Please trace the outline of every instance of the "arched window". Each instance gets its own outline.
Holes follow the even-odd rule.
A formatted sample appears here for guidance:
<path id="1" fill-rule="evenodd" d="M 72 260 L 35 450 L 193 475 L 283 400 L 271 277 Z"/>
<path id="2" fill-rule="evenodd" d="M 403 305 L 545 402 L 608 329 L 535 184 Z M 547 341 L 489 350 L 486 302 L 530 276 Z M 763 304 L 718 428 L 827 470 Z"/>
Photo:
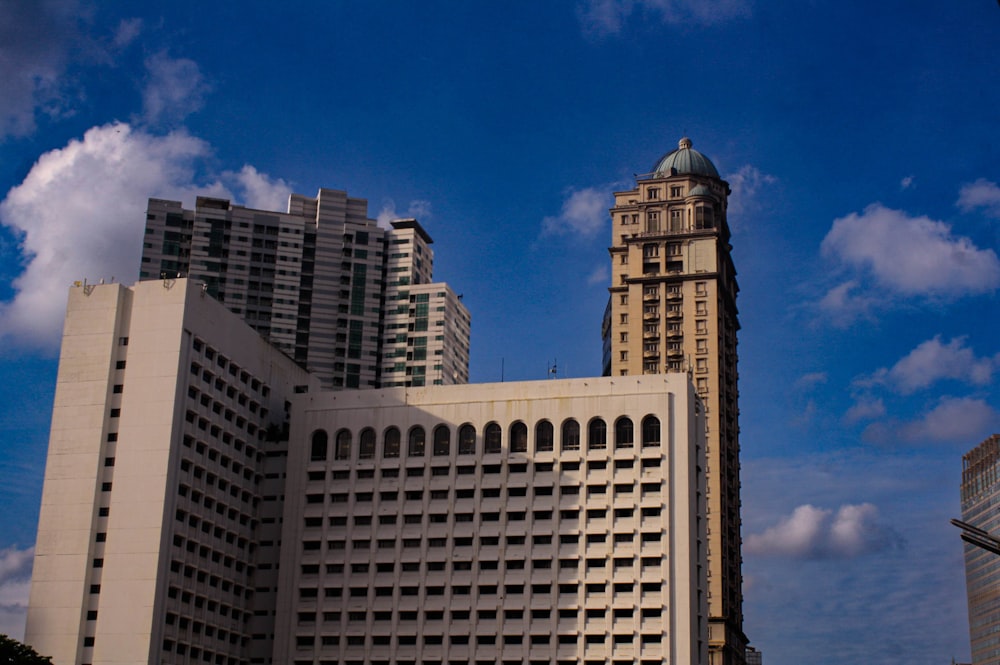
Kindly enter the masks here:
<path id="1" fill-rule="evenodd" d="M 396 458 L 400 457 L 401 438 L 400 430 L 396 427 L 390 427 L 385 430 L 383 442 L 383 457 L 388 458 Z"/>
<path id="2" fill-rule="evenodd" d="M 426 433 L 422 426 L 415 426 L 410 429 L 408 439 L 408 456 L 413 457 L 423 456 L 425 453 Z"/>
<path id="3" fill-rule="evenodd" d="M 571 451 L 580 449 L 580 427 L 578 422 L 573 419 L 569 419 L 563 422 L 561 430 L 561 451 Z"/>
<path id="4" fill-rule="evenodd" d="M 551 422 L 544 420 L 536 424 L 535 440 L 536 448 L 536 452 L 548 452 L 553 451 L 554 445 L 554 430 Z"/>
<path id="5" fill-rule="evenodd" d="M 591 420 L 588 426 L 588 450 L 606 449 L 607 445 L 607 427 L 605 421 L 599 417 Z"/>
<path id="6" fill-rule="evenodd" d="M 444 425 L 439 425 L 434 429 L 433 436 L 433 454 L 436 456 L 446 456 L 450 454 L 450 431 L 448 427 Z"/>
<path id="7" fill-rule="evenodd" d="M 502 435 L 500 426 L 497 423 L 491 422 L 486 427 L 484 431 L 484 453 L 499 453 L 501 450 L 501 443 Z"/>
<path id="8" fill-rule="evenodd" d="M 376 439 L 375 431 L 370 427 L 362 430 L 359 439 L 359 459 L 373 459 L 375 455 Z"/>
<path id="9" fill-rule="evenodd" d="M 620 417 L 615 424 L 615 448 L 632 448 L 634 444 L 633 431 L 633 424 L 630 418 L 626 417 Z"/>
<path id="10" fill-rule="evenodd" d="M 660 445 L 660 421 L 656 416 L 649 415 L 644 418 L 642 422 L 642 447 L 652 447 Z"/>
<path id="11" fill-rule="evenodd" d="M 476 450 L 476 431 L 474 426 L 470 424 L 465 424 L 460 427 L 459 433 L 458 452 L 460 455 L 469 454 L 475 454 Z"/>
<path id="12" fill-rule="evenodd" d="M 328 451 L 328 436 L 325 430 L 320 429 L 313 432 L 311 439 L 311 461 L 322 461 L 327 459 Z"/>
<path id="13" fill-rule="evenodd" d="M 335 451 L 335 460 L 346 460 L 350 459 L 350 451 L 352 436 L 350 431 L 346 429 L 342 429 L 336 434 Z"/>
<path id="14" fill-rule="evenodd" d="M 707 229 L 714 228 L 714 212 L 713 208 L 709 206 L 699 205 L 696 209 L 695 224 L 695 228 L 700 229 Z"/>
<path id="15" fill-rule="evenodd" d="M 528 431 L 525 423 L 518 421 L 513 424 L 510 429 L 510 452 L 527 452 L 527 445 Z"/>

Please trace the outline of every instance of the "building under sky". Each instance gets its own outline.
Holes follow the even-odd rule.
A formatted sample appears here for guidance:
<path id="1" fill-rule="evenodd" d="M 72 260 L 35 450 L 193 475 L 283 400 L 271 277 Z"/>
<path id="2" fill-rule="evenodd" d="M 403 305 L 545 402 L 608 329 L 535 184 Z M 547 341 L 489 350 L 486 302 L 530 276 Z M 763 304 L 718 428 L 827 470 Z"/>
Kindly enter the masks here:
<path id="1" fill-rule="evenodd" d="M 969 543 L 964 543 L 972 665 L 992 665 L 1000 661 L 1000 585 L 996 582 L 1000 574 L 1000 558 L 997 554 Z M 1000 500 L 1000 435 L 994 434 L 962 457 L 961 507 L 963 521 L 977 528 L 992 534 L 1000 533 L 1000 509 L 996 508 Z"/>
<path id="2" fill-rule="evenodd" d="M 738 313 L 736 271 L 731 257 L 730 232 L 727 220 L 728 186 L 709 159 L 693 148 L 689 138 L 681 138 L 678 148 L 664 155 L 647 174 L 636 176 L 636 188 L 615 193 L 615 205 L 611 210 L 611 272 L 610 301 L 604 323 L 605 374 L 616 376 L 687 371 L 706 405 L 708 471 L 709 574 L 710 645 L 713 665 L 742 664 L 747 641 L 743 631 L 737 349 Z"/>
<path id="3" fill-rule="evenodd" d="M 447 284 L 432 282 L 433 260 L 432 239 L 415 219 L 396 219 L 387 230 L 367 217 L 367 201 L 336 190 L 321 189 L 315 198 L 292 193 L 286 212 L 255 210 L 219 198 L 198 197 L 194 209 L 184 209 L 181 202 L 150 198 L 147 210 L 140 279 L 157 279 L 182 276 L 202 281 L 210 294 L 238 314 L 256 331 L 321 379 L 325 388 L 341 388 L 464 383 L 468 382 L 470 313 Z"/>
<path id="4" fill-rule="evenodd" d="M 705 421 L 703 403 L 685 374 L 320 392 L 319 381 L 267 342 L 193 280 L 168 278 L 123 285 L 77 285 L 70 290 L 25 640 L 64 665 L 294 663 L 383 664 L 577 663 L 704 664 L 708 662 Z"/>

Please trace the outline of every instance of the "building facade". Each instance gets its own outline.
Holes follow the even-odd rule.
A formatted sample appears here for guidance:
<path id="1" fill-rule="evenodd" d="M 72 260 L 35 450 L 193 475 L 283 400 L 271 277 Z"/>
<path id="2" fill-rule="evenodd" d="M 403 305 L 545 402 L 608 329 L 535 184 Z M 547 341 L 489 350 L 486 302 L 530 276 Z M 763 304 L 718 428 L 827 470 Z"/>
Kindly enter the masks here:
<path id="1" fill-rule="evenodd" d="M 971 544 L 964 544 L 972 661 L 973 665 L 995 665 L 1000 662 L 1000 585 L 996 581 L 1000 574 L 1000 556 Z M 1000 435 L 994 434 L 963 456 L 961 491 L 962 521 L 991 534 L 1000 533 Z"/>
<path id="2" fill-rule="evenodd" d="M 336 190 L 321 189 L 315 198 L 293 193 L 286 212 L 255 210 L 222 199 L 199 197 L 193 210 L 184 209 L 181 202 L 149 199 L 140 280 L 189 277 L 206 284 L 207 292 L 243 318 L 257 332 L 320 378 L 325 388 L 371 388 L 383 385 L 382 371 L 389 367 L 389 385 L 411 385 L 465 383 L 468 379 L 470 317 L 467 310 L 447 284 L 432 282 L 433 262 L 432 239 L 415 219 L 396 220 L 388 230 L 367 217 L 367 201 Z M 397 371 L 400 332 L 415 332 L 407 336 L 408 348 L 423 340 L 431 356 Z M 417 317 L 417 302 L 404 309 L 414 288 L 413 298 L 433 296 L 433 317 Z M 434 344 L 447 336 L 454 341 L 450 345 Z M 403 353 L 419 355 L 413 347 Z M 385 320 L 391 309 L 392 321 Z"/>
<path id="3" fill-rule="evenodd" d="M 683 373 L 660 376 L 549 381 L 311 394 L 294 399 L 273 661 L 282 663 L 435 664 L 707 663 L 704 491 L 704 422 L 701 403 Z"/>
<path id="4" fill-rule="evenodd" d="M 174 279 L 142 282 L 133 287 L 77 285 L 70 290 L 58 375 L 24 640 L 61 665 L 161 663 L 264 663 L 270 658 L 289 416 L 288 402 L 296 392 L 319 389 L 318 381 L 268 343 L 193 282 Z"/>
<path id="5" fill-rule="evenodd" d="M 604 374 L 618 377 L 669 372 L 688 372 L 706 406 L 707 450 L 709 598 L 711 663 L 715 665 L 743 664 L 747 642 L 743 633 L 737 352 L 738 313 L 736 303 L 738 289 L 727 220 L 727 201 L 730 189 L 709 159 L 692 148 L 691 140 L 683 138 L 678 148 L 662 157 L 648 174 L 637 176 L 635 188 L 615 193 L 615 206 L 609 211 L 612 219 L 610 300 L 601 330 L 604 338 Z"/>

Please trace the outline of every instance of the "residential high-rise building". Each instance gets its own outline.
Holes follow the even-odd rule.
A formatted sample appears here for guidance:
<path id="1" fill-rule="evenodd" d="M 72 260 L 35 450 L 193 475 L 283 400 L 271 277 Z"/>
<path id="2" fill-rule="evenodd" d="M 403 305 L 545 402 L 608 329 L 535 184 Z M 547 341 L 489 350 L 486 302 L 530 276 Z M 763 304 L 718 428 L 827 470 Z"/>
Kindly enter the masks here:
<path id="1" fill-rule="evenodd" d="M 321 189 L 315 198 L 292 194 L 286 212 L 262 211 L 235 205 L 224 199 L 198 197 L 194 210 L 183 209 L 181 202 L 149 199 L 140 280 L 184 276 L 205 283 L 208 293 L 242 317 L 257 332 L 320 378 L 325 388 L 369 388 L 382 386 L 466 383 L 468 379 L 470 313 L 446 283 L 432 283 L 433 260 L 432 239 L 415 219 L 397 220 L 386 230 L 367 217 L 367 202 L 338 190 Z M 407 333 L 403 355 L 399 355 L 402 333 Z M 426 361 L 415 359 L 426 352 Z"/>
<path id="2" fill-rule="evenodd" d="M 653 377 L 597 378 L 298 395 L 294 401 L 273 661 L 277 663 L 502 663 L 562 665 L 572 663 L 707 663 L 707 646 L 704 496 L 704 424 L 701 402 L 683 373 Z"/>
<path id="3" fill-rule="evenodd" d="M 635 188 L 615 193 L 615 205 L 610 211 L 612 220 L 610 301 L 601 330 L 604 337 L 604 374 L 612 376 L 688 372 L 706 406 L 707 454 L 710 657 L 712 665 L 743 664 L 747 640 L 742 629 L 741 526 L 737 366 L 738 291 L 727 220 L 727 201 L 730 190 L 712 162 L 683 137 L 678 148 L 662 157 L 649 173 L 637 176 Z"/>
<path id="4" fill-rule="evenodd" d="M 995 665 L 1000 662 L 1000 641 L 997 637 L 1000 632 L 1000 585 L 996 581 L 1000 575 L 1000 556 L 969 543 L 964 544 L 972 665 Z M 961 491 L 962 521 L 995 536 L 1000 531 L 1000 435 L 994 434 L 963 456 Z"/>
<path id="5" fill-rule="evenodd" d="M 170 279 L 141 282 L 130 288 L 119 285 L 76 285 L 70 292 L 61 351 L 24 640 L 61 665 L 161 663 L 265 663 L 271 655 L 290 402 L 295 393 L 318 390 L 320 383 L 191 281 Z"/>

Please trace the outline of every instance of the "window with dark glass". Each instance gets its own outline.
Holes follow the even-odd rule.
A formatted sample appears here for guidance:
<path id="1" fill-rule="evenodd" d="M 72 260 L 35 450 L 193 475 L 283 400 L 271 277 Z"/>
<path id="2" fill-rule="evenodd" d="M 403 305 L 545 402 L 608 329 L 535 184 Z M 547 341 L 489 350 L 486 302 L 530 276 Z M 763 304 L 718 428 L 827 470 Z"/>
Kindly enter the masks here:
<path id="1" fill-rule="evenodd" d="M 311 461 L 321 461 L 326 460 L 328 452 L 328 434 L 323 430 L 317 430 L 312 434 L 311 443 Z"/>
<path id="2" fill-rule="evenodd" d="M 476 432 L 475 427 L 470 424 L 463 424 L 459 430 L 458 452 L 460 455 L 469 454 L 475 454 L 476 450 Z"/>
<path id="3" fill-rule="evenodd" d="M 588 449 L 592 450 L 599 449 L 605 449 L 607 446 L 606 438 L 607 432 L 607 427 L 604 420 L 600 418 L 595 418 L 588 424 Z"/>
<path id="4" fill-rule="evenodd" d="M 433 436 L 433 454 L 436 456 L 446 456 L 450 454 L 450 431 L 448 427 L 444 425 L 439 425 L 434 429 Z"/>
<path id="5" fill-rule="evenodd" d="M 336 434 L 335 449 L 335 460 L 346 460 L 350 459 L 350 452 L 352 436 L 350 431 L 346 429 L 342 429 Z"/>
<path id="6" fill-rule="evenodd" d="M 362 430 L 359 439 L 359 459 L 372 459 L 375 455 L 375 446 L 376 436 L 375 431 L 371 428 L 366 428 Z"/>
<path id="7" fill-rule="evenodd" d="M 502 435 L 500 426 L 496 423 L 489 423 L 484 430 L 484 439 L 485 453 L 499 453 L 501 450 L 501 443 Z"/>
<path id="8" fill-rule="evenodd" d="M 570 419 L 564 422 L 562 426 L 561 439 L 561 450 L 565 451 L 580 450 L 580 428 L 579 424 L 576 420 Z"/>
<path id="9" fill-rule="evenodd" d="M 630 418 L 622 417 L 615 422 L 615 448 L 633 448 L 633 424 Z"/>
<path id="10" fill-rule="evenodd" d="M 408 456 L 415 457 L 423 456 L 425 453 L 426 433 L 422 426 L 415 426 L 410 429 L 408 437 Z"/>
<path id="11" fill-rule="evenodd" d="M 527 434 L 528 436 L 527 426 L 522 422 L 518 421 L 511 426 L 510 437 L 510 448 L 511 452 L 527 452 Z"/>
<path id="12" fill-rule="evenodd" d="M 384 432 L 383 447 L 383 457 L 388 458 L 398 458 L 400 455 L 400 449 L 401 435 L 399 429 L 395 427 L 390 427 Z"/>

